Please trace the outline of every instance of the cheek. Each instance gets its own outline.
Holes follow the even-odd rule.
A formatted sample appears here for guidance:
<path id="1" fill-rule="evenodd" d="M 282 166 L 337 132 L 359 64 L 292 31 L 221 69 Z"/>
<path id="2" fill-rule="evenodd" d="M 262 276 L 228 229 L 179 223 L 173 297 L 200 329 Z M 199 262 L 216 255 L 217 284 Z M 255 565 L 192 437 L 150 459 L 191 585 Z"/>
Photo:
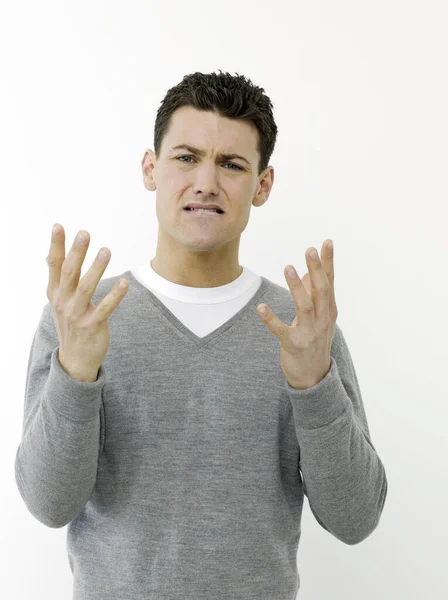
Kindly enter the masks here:
<path id="1" fill-rule="evenodd" d="M 173 170 L 165 169 L 164 174 L 159 176 L 159 186 L 156 182 L 158 197 L 160 204 L 163 205 L 163 210 L 170 212 L 172 210 L 177 210 L 180 204 L 184 204 L 187 202 L 186 198 L 191 199 L 191 192 L 188 196 L 188 190 L 191 189 L 185 178 L 181 176 Z"/>
<path id="2" fill-rule="evenodd" d="M 191 182 L 187 176 L 178 171 L 180 169 L 170 169 L 165 173 L 163 181 L 164 181 L 164 187 L 168 192 L 170 196 L 180 197 L 184 195 L 188 189 L 191 189 Z"/>

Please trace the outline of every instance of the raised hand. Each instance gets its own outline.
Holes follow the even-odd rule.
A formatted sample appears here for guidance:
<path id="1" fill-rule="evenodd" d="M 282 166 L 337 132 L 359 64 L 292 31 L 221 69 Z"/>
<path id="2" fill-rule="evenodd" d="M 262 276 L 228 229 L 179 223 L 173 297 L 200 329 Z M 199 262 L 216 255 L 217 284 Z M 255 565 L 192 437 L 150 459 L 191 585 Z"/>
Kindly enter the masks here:
<path id="1" fill-rule="evenodd" d="M 102 248 L 87 273 L 80 279 L 81 270 L 90 241 L 88 232 L 80 230 L 66 258 L 65 255 L 65 230 L 57 223 L 53 229 L 49 254 L 46 259 L 49 266 L 49 281 L 47 289 L 47 296 L 51 304 L 59 339 L 58 359 L 63 369 L 72 377 L 80 381 L 96 381 L 99 369 L 107 353 L 110 342 L 108 319 L 127 293 L 128 283 L 126 279 L 119 280 L 112 289 L 96 307 L 90 301 L 109 262 L 111 254 L 107 248 Z M 80 239 L 80 234 L 84 234 L 85 240 Z M 119 286 L 123 281 L 124 287 Z"/>
<path id="2" fill-rule="evenodd" d="M 335 300 L 334 285 L 334 254 L 331 240 L 327 240 L 322 247 L 321 260 L 316 250 L 316 259 L 311 258 L 313 248 L 305 254 L 309 270 L 302 281 L 291 264 L 286 267 L 284 273 L 296 306 L 296 315 L 290 327 L 282 321 L 265 305 L 258 305 L 257 311 L 266 326 L 280 341 L 280 360 L 282 369 L 289 384 L 296 389 L 307 389 L 316 385 L 327 375 L 331 367 L 331 347 L 338 313 Z M 266 307 L 267 311 L 263 314 L 259 308 Z M 293 275 L 289 275 L 289 268 L 293 269 Z"/>

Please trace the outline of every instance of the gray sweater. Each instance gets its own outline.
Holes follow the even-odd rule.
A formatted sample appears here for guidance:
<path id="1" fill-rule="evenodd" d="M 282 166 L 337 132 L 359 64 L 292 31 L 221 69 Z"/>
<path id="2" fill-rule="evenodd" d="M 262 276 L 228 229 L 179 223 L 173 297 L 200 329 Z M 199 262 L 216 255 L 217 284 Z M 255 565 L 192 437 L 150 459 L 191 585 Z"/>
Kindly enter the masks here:
<path id="1" fill-rule="evenodd" d="M 255 309 L 263 301 L 289 326 L 296 312 L 290 291 L 262 277 L 262 284 L 250 301 L 219 328 L 201 338 L 188 329 L 130 271 L 101 280 L 91 300 L 96 306 L 121 276 L 129 280 L 129 291 L 109 319 L 110 346 L 95 382 L 80 382 L 67 375 L 58 361 L 59 342 L 50 303 L 45 304 L 31 347 L 26 380 L 22 438 L 15 457 L 15 480 L 26 507 L 37 520 L 51 528 L 67 527 L 68 560 L 74 577 L 73 600 L 294 600 L 300 587 L 297 559 L 304 494 L 318 523 L 341 542 L 353 545 L 363 541 L 377 528 L 387 495 L 386 471 L 372 443 L 355 369 L 341 329 L 337 323 L 331 350 L 331 370 L 319 384 L 304 391 L 291 388 L 281 369 L 278 339 L 266 328 Z"/>

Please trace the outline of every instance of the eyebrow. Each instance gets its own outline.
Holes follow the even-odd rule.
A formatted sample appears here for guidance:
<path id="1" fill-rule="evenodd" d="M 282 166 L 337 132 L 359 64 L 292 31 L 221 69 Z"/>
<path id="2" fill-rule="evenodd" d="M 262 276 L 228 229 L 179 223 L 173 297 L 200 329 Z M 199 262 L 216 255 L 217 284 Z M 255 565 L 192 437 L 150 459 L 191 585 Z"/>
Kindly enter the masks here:
<path id="1" fill-rule="evenodd" d="M 183 144 L 172 147 L 171 150 L 184 149 L 194 154 L 198 155 L 202 157 L 206 155 L 205 151 L 194 147 L 187 144 Z M 250 162 L 244 157 L 235 153 L 226 154 L 222 153 L 218 155 L 218 159 L 226 160 L 239 159 L 247 163 L 250 167 Z"/>

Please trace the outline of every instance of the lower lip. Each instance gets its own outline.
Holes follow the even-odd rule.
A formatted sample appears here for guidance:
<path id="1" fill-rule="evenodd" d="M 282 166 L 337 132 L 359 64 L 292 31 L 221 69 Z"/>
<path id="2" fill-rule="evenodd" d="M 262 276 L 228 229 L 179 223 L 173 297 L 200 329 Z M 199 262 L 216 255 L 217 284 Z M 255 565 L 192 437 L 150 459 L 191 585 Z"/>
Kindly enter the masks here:
<path id="1" fill-rule="evenodd" d="M 196 216 L 215 217 L 219 217 L 223 215 L 225 213 L 220 213 L 212 211 L 200 211 L 184 209 L 184 212 Z"/>

